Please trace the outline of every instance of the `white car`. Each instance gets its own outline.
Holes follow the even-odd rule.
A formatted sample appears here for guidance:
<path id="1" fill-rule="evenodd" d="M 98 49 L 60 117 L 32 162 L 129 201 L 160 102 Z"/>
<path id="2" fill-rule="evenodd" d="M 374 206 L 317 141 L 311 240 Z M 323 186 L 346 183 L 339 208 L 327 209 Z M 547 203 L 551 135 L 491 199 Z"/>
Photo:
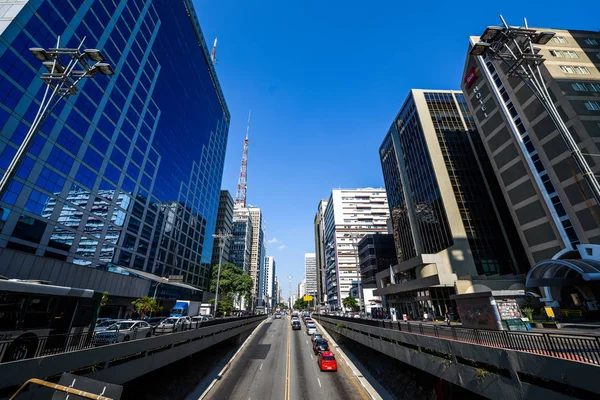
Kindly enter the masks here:
<path id="1" fill-rule="evenodd" d="M 106 330 L 109 327 L 116 323 L 121 321 L 122 320 L 112 319 L 106 319 L 98 323 L 97 321 L 97 323 L 94 329 L 94 332 L 98 332 Z"/>
<path id="2" fill-rule="evenodd" d="M 116 322 L 108 327 L 103 331 L 98 332 L 94 334 L 93 341 L 93 345 L 102 345 L 128 341 L 138 339 L 152 337 L 152 328 L 146 321 L 124 320 Z"/>
<path id="3" fill-rule="evenodd" d="M 188 329 L 191 325 L 191 321 L 190 317 L 169 317 L 160 323 L 155 329 L 155 335 L 178 332 Z"/>
<path id="4" fill-rule="evenodd" d="M 307 335 L 311 335 L 317 332 L 317 329 L 315 325 L 311 323 L 308 323 L 306 329 L 306 331 Z"/>
<path id="5" fill-rule="evenodd" d="M 191 318 L 191 326 L 192 328 L 196 328 L 201 326 L 203 322 L 205 322 L 209 321 L 209 318 L 206 316 L 195 316 Z"/>

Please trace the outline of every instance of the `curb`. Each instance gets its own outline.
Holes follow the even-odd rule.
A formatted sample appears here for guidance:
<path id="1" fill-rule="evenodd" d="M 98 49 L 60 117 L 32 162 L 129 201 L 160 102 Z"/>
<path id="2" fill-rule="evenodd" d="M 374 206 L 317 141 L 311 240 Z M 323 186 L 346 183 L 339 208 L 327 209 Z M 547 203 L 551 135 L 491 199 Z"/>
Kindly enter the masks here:
<path id="1" fill-rule="evenodd" d="M 207 396 L 214 386 L 222 377 L 240 352 L 244 349 L 248 341 L 253 337 L 255 333 L 263 324 L 269 320 L 269 318 L 265 318 L 251 333 L 245 340 L 244 342 L 232 357 L 222 369 L 217 376 L 210 384 L 200 396 L 197 400 L 203 400 Z"/>
<path id="2" fill-rule="evenodd" d="M 382 400 L 382 398 L 368 381 L 356 367 L 353 362 L 349 360 L 349 359 L 337 343 L 325 328 L 315 319 L 313 319 L 314 323 L 319 327 L 321 332 L 328 337 L 329 342 L 333 344 L 333 346 L 330 346 L 336 349 L 336 354 L 340 355 L 341 357 L 350 369 L 361 385 L 370 397 L 373 400 Z"/>

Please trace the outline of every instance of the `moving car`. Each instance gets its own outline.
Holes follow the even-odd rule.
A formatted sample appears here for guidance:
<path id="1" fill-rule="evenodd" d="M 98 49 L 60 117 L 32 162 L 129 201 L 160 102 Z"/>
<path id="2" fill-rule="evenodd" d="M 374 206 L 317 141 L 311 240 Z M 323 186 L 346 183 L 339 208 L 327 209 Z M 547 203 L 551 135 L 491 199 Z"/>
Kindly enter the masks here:
<path id="1" fill-rule="evenodd" d="M 155 329 L 155 334 L 157 335 L 182 331 L 186 329 L 190 326 L 191 322 L 189 317 L 169 317 L 160 323 Z"/>
<path id="2" fill-rule="evenodd" d="M 310 323 L 308 323 L 306 327 L 306 331 L 307 335 L 311 335 L 317 332 L 316 326 L 314 324 Z"/>
<path id="3" fill-rule="evenodd" d="M 315 332 L 315 333 L 311 335 L 311 340 L 313 343 L 317 340 L 321 339 L 325 339 L 324 338 L 322 333 Z"/>
<path id="4" fill-rule="evenodd" d="M 276 313 L 275 315 L 275 319 L 280 319 L 282 318 L 281 313 Z"/>
<path id="5" fill-rule="evenodd" d="M 152 328 L 146 321 L 122 320 L 113 324 L 103 331 L 96 333 L 93 338 L 93 344 L 97 346 L 102 345 L 128 341 L 131 340 L 143 338 L 147 338 L 152 336 Z"/>
<path id="6" fill-rule="evenodd" d="M 292 324 L 292 330 L 302 330 L 301 325 L 299 321 L 293 321 Z"/>
<path id="7" fill-rule="evenodd" d="M 295 321 L 300 322 L 300 319 L 297 317 L 292 317 L 291 322 L 292 323 Z"/>
<path id="8" fill-rule="evenodd" d="M 322 351 L 317 358 L 317 364 L 322 371 L 337 371 L 337 362 L 332 352 L 328 351 Z"/>
<path id="9" fill-rule="evenodd" d="M 319 339 L 321 340 L 318 340 L 313 343 L 313 350 L 315 354 L 317 354 L 324 351 L 329 351 L 330 349 L 327 341 L 323 339 Z"/>

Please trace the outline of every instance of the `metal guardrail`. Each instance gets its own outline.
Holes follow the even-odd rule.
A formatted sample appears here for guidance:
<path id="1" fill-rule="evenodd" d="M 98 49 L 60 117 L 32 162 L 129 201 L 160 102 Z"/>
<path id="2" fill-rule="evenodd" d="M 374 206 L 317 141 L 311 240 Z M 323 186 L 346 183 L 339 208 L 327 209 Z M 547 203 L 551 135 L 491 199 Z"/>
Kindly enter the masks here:
<path id="1" fill-rule="evenodd" d="M 325 318 L 371 326 L 413 334 L 423 335 L 486 346 L 506 349 L 566 359 L 600 366 L 600 337 L 593 336 L 552 333 L 524 332 L 477 329 L 449 326 L 384 320 L 351 318 L 336 316 L 314 314 L 317 319 Z"/>
<path id="2" fill-rule="evenodd" d="M 42 357 L 64 353 L 77 351 L 109 344 L 118 343 L 124 341 L 142 340 L 154 336 L 154 326 L 152 332 L 140 333 L 134 331 L 122 340 L 102 339 L 96 335 L 99 333 L 108 332 L 114 333 L 114 337 L 118 337 L 124 331 L 107 331 L 61 334 L 42 336 L 30 336 L 18 339 L 13 338 L 0 341 L 0 354 L 2 357 L 0 364 L 8 362 L 38 357 Z M 162 334 L 160 336 L 173 334 L 245 319 L 252 317 L 246 315 L 245 317 L 225 318 L 220 318 L 202 322 L 194 322 L 182 326 L 176 330 Z"/>

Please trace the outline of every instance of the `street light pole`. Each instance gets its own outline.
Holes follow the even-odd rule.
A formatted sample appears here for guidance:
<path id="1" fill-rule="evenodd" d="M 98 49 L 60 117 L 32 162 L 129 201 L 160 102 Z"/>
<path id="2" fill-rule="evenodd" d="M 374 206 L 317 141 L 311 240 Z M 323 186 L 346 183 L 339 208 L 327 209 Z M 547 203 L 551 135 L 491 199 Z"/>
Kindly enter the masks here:
<path id="1" fill-rule="evenodd" d="M 508 66 L 507 75 L 519 77 L 528 87 L 542 104 L 555 125 L 571 154 L 598 205 L 600 205 L 600 185 L 584 156 L 558 111 L 551 97 L 542 75 L 540 65 L 544 63 L 545 59 L 536 49 L 533 44 L 547 44 L 556 33 L 547 31 L 541 32 L 528 28 L 526 20 L 524 28 L 509 26 L 501 15 L 502 26 L 489 26 L 480 37 L 481 41 L 475 44 L 470 51 L 471 55 L 481 57 L 488 56 L 493 60 L 499 60 Z"/>
<path id="2" fill-rule="evenodd" d="M 113 68 L 108 64 L 100 51 L 96 49 L 89 49 L 81 50 L 85 37 L 76 48 L 60 48 L 60 35 L 57 40 L 56 48 L 45 49 L 41 48 L 29 48 L 35 58 L 42 61 L 43 66 L 49 71 L 41 76 L 41 80 L 47 85 L 37 113 L 32 122 L 28 132 L 11 161 L 0 181 L 0 199 L 4 196 L 9 184 L 22 162 L 44 121 L 61 99 L 78 93 L 77 85 L 82 79 L 93 78 L 96 73 L 109 76 L 114 74 Z M 83 68 L 76 70 L 77 65 Z"/>
<path id="3" fill-rule="evenodd" d="M 220 251 L 217 279 L 216 286 L 215 298 L 214 309 L 214 317 L 216 318 L 217 316 L 218 298 L 220 282 L 220 276 L 225 240 L 233 237 L 233 235 L 229 233 L 221 233 L 219 234 L 213 234 L 213 238 L 219 239 Z"/>
<path id="4" fill-rule="evenodd" d="M 164 277 L 161 279 L 165 280 L 161 282 L 157 282 L 157 286 L 156 284 L 154 293 L 153 298 L 154 302 L 156 300 L 157 290 L 159 285 L 165 283 L 164 281 L 167 281 L 167 283 L 169 279 Z M 148 317 L 152 317 L 152 310 L 150 312 L 150 316 Z"/>

